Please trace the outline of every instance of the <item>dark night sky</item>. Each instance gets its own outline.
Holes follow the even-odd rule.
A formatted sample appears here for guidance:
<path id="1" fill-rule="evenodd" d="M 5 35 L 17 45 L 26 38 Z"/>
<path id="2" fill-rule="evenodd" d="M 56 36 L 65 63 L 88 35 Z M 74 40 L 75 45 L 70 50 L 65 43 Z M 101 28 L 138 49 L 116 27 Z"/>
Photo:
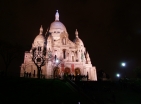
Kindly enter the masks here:
<path id="1" fill-rule="evenodd" d="M 136 1 L 137 0 L 4 0 L 0 2 L 0 24 L 1 22 L 0 40 L 8 41 L 12 43 L 16 43 L 20 44 L 24 46 L 26 50 L 24 51 L 29 51 L 31 47 L 32 43 L 34 39 L 39 33 L 39 29 L 42 24 L 45 32 L 46 30 L 54 20 L 54 16 L 57 9 L 59 10 L 60 17 L 60 21 L 65 25 L 69 34 L 70 41 L 76 37 L 74 33 L 76 28 L 78 28 L 79 36 L 83 41 L 87 51 L 89 52 L 91 58 L 92 64 L 96 66 L 98 70 L 102 69 L 112 77 L 113 77 L 116 72 L 122 73 L 125 69 L 128 76 L 133 76 L 135 67 L 140 66 L 141 61 L 140 56 L 141 58 L 141 48 L 140 50 L 141 43 L 140 38 L 141 40 L 141 8 L 140 4 L 141 4 L 140 0 Z M 127 62 L 127 67 L 123 69 L 120 66 L 120 62 L 123 61 Z M 21 60 L 17 63 L 18 69 L 23 60 L 23 56 L 21 56 Z"/>

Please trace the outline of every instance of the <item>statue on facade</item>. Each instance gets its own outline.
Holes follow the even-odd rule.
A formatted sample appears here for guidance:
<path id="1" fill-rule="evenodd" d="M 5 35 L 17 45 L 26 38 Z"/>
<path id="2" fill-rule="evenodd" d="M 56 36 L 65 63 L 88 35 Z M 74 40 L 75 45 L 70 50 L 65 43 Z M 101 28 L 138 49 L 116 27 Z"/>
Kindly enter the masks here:
<path id="1" fill-rule="evenodd" d="M 49 49 L 47 53 L 48 53 L 48 58 L 51 58 L 52 57 L 52 53 L 50 49 Z"/>
<path id="2" fill-rule="evenodd" d="M 66 46 L 66 37 L 63 37 L 62 41 L 64 46 L 65 44 Z"/>
<path id="3" fill-rule="evenodd" d="M 82 63 L 84 59 L 84 55 L 82 51 L 81 53 L 81 57 Z"/>

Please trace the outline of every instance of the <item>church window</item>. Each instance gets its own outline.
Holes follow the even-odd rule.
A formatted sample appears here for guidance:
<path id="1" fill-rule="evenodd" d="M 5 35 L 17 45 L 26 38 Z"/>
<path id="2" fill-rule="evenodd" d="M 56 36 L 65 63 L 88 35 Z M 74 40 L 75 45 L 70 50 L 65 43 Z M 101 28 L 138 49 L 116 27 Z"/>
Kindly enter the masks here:
<path id="1" fill-rule="evenodd" d="M 33 75 L 35 78 L 35 69 Z"/>
<path id="2" fill-rule="evenodd" d="M 65 44 L 66 46 L 66 40 L 65 36 L 62 40 L 64 46 Z"/>
<path id="3" fill-rule="evenodd" d="M 41 47 L 38 47 L 38 51 L 41 51 Z"/>
<path id="4" fill-rule="evenodd" d="M 76 54 L 77 56 L 77 51 L 75 52 Z"/>
<path id="5" fill-rule="evenodd" d="M 63 53 L 64 60 L 66 58 L 65 53 L 66 50 L 64 48 Z"/>
<path id="6" fill-rule="evenodd" d="M 72 62 L 74 62 L 74 56 L 72 56 Z"/>
<path id="7" fill-rule="evenodd" d="M 54 58 L 55 56 L 55 62 L 57 58 L 57 57 L 55 54 Z"/>

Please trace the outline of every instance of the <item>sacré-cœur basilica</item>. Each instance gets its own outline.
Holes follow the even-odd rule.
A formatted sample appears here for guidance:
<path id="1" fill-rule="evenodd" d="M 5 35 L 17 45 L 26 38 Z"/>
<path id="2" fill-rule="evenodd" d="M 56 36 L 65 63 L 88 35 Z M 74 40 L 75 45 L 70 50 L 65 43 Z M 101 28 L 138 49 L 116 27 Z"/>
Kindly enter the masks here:
<path id="1" fill-rule="evenodd" d="M 59 20 L 59 14 L 57 10 L 55 16 L 55 21 L 51 23 L 50 27 L 48 31 L 44 36 L 43 33 L 43 28 L 41 25 L 39 35 L 37 35 L 32 44 L 32 47 L 30 51 L 26 51 L 24 57 L 24 61 L 21 66 L 20 76 L 23 77 L 25 73 L 29 73 L 31 78 L 37 78 L 37 71 L 38 73 L 37 67 L 34 62 L 41 63 L 39 62 L 43 60 L 38 60 L 38 58 L 39 54 L 41 58 L 41 56 L 45 59 L 44 63 L 41 68 L 41 73 L 39 73 L 45 77 L 43 78 L 47 78 L 47 79 L 60 76 L 58 77 L 62 78 L 64 74 L 76 76 L 79 75 L 88 76 L 89 81 L 90 80 L 97 81 L 97 77 L 96 70 L 95 66 L 92 66 L 91 61 L 89 55 L 89 53 L 87 52 L 83 42 L 79 37 L 79 35 L 77 30 L 76 28 L 75 34 L 75 38 L 72 42 L 69 38 L 69 33 L 68 35 L 67 30 L 63 23 L 62 24 Z M 37 56 L 33 62 L 33 50 L 35 55 Z"/>

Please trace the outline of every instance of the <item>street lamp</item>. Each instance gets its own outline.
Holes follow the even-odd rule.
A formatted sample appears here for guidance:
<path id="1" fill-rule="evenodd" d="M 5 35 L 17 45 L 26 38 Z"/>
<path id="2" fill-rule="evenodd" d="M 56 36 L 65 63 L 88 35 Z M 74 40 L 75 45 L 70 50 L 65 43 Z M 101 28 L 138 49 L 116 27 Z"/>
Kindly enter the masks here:
<path id="1" fill-rule="evenodd" d="M 37 75 L 40 80 L 41 77 L 41 67 L 45 65 L 46 61 L 45 54 L 44 55 L 43 50 L 41 50 L 33 49 L 31 52 L 32 61 L 33 61 L 37 68 Z M 39 47 L 38 46 L 38 48 L 39 48 Z"/>
<path id="2" fill-rule="evenodd" d="M 118 72 L 116 75 L 119 79 L 120 75 Z"/>
<path id="3" fill-rule="evenodd" d="M 121 66 L 124 68 L 126 67 L 126 63 L 124 62 L 123 63 L 122 61 Z M 124 77 L 126 77 L 126 70 L 124 69 Z"/>
<path id="4" fill-rule="evenodd" d="M 56 63 L 60 62 L 58 61 L 60 60 L 56 59 Z"/>
<path id="5" fill-rule="evenodd" d="M 126 65 L 125 61 L 124 63 L 123 61 L 121 64 L 122 67 L 125 67 Z"/>

